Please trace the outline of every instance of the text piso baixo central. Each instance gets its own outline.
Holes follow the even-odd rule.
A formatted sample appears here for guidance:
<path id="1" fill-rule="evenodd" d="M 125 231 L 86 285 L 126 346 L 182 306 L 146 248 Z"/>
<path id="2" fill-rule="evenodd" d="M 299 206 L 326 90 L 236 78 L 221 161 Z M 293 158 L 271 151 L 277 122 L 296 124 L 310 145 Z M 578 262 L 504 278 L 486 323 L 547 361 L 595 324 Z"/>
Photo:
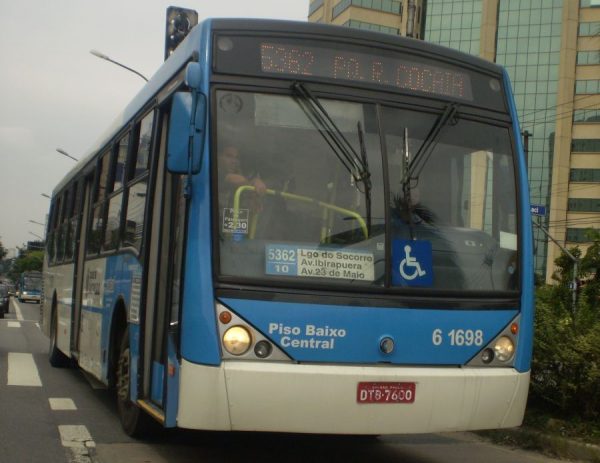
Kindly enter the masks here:
<path id="1" fill-rule="evenodd" d="M 334 349 L 336 338 L 344 338 L 347 333 L 345 329 L 336 328 L 332 328 L 326 325 L 321 327 L 309 324 L 303 328 L 296 326 L 290 326 L 279 323 L 269 323 L 268 334 L 281 335 L 280 341 L 281 347 L 286 347 L 306 349 Z"/>

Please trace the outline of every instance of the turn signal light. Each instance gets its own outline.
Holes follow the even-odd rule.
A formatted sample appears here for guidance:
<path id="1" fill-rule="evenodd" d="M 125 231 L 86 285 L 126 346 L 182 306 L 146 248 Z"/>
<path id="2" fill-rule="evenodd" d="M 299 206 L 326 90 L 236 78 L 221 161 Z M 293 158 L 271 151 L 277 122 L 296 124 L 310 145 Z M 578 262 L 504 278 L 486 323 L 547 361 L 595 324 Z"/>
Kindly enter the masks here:
<path id="1" fill-rule="evenodd" d="M 221 323 L 226 324 L 230 323 L 232 319 L 232 317 L 231 313 L 227 311 L 224 311 L 219 314 L 219 319 Z"/>

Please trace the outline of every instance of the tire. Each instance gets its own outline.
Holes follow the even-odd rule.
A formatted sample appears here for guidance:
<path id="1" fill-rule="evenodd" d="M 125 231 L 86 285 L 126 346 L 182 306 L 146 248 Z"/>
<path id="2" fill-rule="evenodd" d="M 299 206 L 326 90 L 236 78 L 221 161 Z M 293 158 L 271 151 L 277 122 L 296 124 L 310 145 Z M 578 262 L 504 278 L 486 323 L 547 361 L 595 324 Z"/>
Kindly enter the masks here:
<path id="1" fill-rule="evenodd" d="M 70 359 L 62 352 L 58 349 L 57 344 L 57 334 L 58 330 L 57 313 L 56 308 L 52 312 L 51 328 L 49 350 L 49 361 L 50 365 L 56 368 L 60 368 L 70 366 Z"/>
<path id="2" fill-rule="evenodd" d="M 129 333 L 127 328 L 121 338 L 115 376 L 118 414 L 124 431 L 131 437 L 141 438 L 150 434 L 154 424 L 150 416 L 145 413 L 137 404 L 130 400 L 130 360 Z"/>

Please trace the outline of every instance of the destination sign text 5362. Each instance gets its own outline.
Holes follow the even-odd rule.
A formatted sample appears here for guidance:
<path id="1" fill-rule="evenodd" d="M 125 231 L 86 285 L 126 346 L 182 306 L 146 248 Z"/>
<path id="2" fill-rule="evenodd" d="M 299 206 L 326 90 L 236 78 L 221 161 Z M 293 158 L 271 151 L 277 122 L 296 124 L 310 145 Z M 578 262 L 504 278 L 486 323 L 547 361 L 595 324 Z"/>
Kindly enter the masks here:
<path id="1" fill-rule="evenodd" d="M 393 87 L 471 101 L 473 97 L 469 74 L 452 68 L 423 63 L 403 57 L 397 58 L 380 54 L 370 54 L 322 47 L 290 44 L 267 41 L 260 43 L 261 69 L 263 73 L 318 77 L 359 82 Z"/>

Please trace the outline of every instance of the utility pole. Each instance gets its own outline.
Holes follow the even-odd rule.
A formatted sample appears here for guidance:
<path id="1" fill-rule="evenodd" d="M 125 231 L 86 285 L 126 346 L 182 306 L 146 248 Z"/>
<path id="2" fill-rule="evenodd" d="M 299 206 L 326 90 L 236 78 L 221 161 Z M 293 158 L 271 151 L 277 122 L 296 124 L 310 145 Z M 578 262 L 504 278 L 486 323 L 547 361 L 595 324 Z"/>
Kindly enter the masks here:
<path id="1" fill-rule="evenodd" d="M 530 164 L 528 164 L 529 144 L 529 138 L 534 134 L 525 129 L 523 132 L 522 130 L 523 141 L 523 145 L 525 157 L 525 161 L 526 167 Z"/>
<path id="2" fill-rule="evenodd" d="M 576 303 L 577 299 L 577 279 L 579 259 L 576 257 L 555 239 L 551 236 L 549 232 L 539 223 L 535 221 L 532 221 L 543 233 L 567 255 L 573 262 L 573 275 L 571 284 L 572 296 L 572 311 L 575 315 L 577 307 Z"/>

